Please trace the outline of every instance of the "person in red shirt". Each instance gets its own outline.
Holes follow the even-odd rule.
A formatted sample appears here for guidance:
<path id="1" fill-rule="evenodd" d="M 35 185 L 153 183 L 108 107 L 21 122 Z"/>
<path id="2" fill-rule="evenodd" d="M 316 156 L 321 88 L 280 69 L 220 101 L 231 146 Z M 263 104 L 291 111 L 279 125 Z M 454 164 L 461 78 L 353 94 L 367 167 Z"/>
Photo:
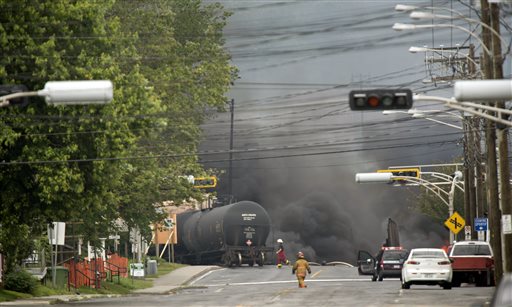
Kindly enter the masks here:
<path id="1" fill-rule="evenodd" d="M 277 252 L 276 251 L 277 257 L 277 267 L 280 268 L 281 268 L 283 264 L 289 265 L 289 262 L 286 257 L 283 244 L 283 240 L 282 239 L 278 239 L 277 242 L 279 245 Z"/>

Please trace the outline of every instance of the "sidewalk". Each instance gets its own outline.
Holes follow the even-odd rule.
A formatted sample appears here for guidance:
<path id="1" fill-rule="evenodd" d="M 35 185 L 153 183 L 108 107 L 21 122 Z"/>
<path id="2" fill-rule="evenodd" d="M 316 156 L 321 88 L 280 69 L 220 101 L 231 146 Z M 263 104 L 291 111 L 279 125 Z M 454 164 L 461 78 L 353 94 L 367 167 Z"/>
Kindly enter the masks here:
<path id="1" fill-rule="evenodd" d="M 212 270 L 221 269 L 217 266 L 197 266 L 188 266 L 177 269 L 167 274 L 154 279 L 153 282 L 153 286 L 149 288 L 135 290 L 132 294 L 140 295 L 149 294 L 166 294 L 177 289 L 184 287 L 195 279 Z M 117 297 L 122 295 L 114 294 L 86 294 L 82 295 L 76 294 L 70 294 L 68 295 L 59 295 L 40 297 L 36 297 L 28 299 L 19 299 L 14 301 L 0 302 L 0 306 L 33 306 L 50 305 L 56 302 L 69 302 L 95 298 L 103 297 Z"/>
<path id="2" fill-rule="evenodd" d="M 189 283 L 195 279 L 208 272 L 214 270 L 221 268 L 217 266 L 209 266 L 195 265 L 193 266 L 188 266 L 177 269 L 170 273 L 162 276 L 158 278 L 153 281 L 153 287 L 149 288 L 135 290 L 133 293 L 136 294 L 166 294 L 174 290 L 185 286 Z"/>

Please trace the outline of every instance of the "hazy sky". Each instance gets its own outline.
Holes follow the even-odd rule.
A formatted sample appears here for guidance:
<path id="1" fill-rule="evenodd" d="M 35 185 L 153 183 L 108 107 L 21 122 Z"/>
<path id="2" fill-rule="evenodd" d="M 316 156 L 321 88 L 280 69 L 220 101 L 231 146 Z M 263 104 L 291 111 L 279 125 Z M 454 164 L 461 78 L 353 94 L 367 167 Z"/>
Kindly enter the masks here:
<path id="1" fill-rule="evenodd" d="M 405 87 L 419 93 L 448 97 L 453 94 L 449 84 L 423 83 L 431 77 L 424 62 L 425 54 L 412 54 L 407 50 L 412 46 L 468 45 L 468 41 L 477 42 L 462 31 L 445 29 L 396 32 L 390 28 L 396 22 L 413 23 L 406 13 L 394 12 L 395 1 L 219 1 L 233 13 L 225 30 L 226 46 L 240 72 L 240 76 L 229 95 L 235 102 L 233 181 L 233 192 L 238 200 L 253 200 L 265 207 L 272 218 L 275 232 L 273 240 L 281 236 L 293 251 L 302 250 L 318 260 L 354 261 L 358 248 L 375 252 L 386 236 L 385 229 L 388 217 L 398 222 L 402 243 L 407 247 L 440 246 L 449 235 L 442 225 L 433 224 L 431 220 L 410 210 L 414 196 L 415 188 L 398 188 L 383 184 L 356 184 L 354 178 L 357 172 L 371 172 L 391 166 L 448 163 L 462 154 L 462 135 L 459 130 L 402 114 L 386 116 L 379 112 L 351 112 L 346 98 L 350 89 L 385 87 Z M 229 149 L 230 114 L 221 114 L 204 125 L 205 137 L 202 149 L 225 151 Z M 458 1 L 411 1 L 405 4 L 451 8 L 475 19 L 476 15 Z M 227 154 L 201 156 L 207 166 L 228 170 Z M 453 73 L 450 67 L 433 66 L 431 73 L 438 76 Z M 443 109 L 442 105 L 434 103 L 417 103 L 415 107 L 427 109 Z M 219 195 L 227 191 L 227 176 L 221 176 Z M 432 21 L 414 21 L 419 24 L 430 24 Z M 456 22 L 466 27 L 467 23 Z"/>

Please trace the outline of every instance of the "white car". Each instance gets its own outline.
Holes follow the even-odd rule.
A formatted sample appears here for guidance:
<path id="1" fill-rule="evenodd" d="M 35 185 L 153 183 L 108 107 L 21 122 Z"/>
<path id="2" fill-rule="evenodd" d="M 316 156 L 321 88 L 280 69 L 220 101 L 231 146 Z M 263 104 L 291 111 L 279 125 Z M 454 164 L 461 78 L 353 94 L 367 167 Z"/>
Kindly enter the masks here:
<path id="1" fill-rule="evenodd" d="M 439 285 L 446 289 L 451 289 L 452 285 L 452 278 L 453 274 L 452 269 L 451 262 L 446 253 L 443 249 L 435 248 L 417 248 L 411 250 L 402 268 L 402 289 L 409 289 L 412 284 L 429 285 Z"/>

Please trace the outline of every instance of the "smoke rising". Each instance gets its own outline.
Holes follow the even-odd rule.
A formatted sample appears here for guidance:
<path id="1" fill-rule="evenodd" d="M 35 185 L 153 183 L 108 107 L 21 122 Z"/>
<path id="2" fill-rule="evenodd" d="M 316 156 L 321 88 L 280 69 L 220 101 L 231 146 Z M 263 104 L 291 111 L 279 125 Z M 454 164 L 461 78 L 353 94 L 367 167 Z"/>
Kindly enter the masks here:
<path id="1" fill-rule="evenodd" d="M 350 88 L 411 86 L 415 90 L 429 90 L 419 82 L 424 79 L 423 58 L 408 53 L 407 49 L 412 45 L 424 46 L 431 37 L 394 34 L 390 28 L 394 22 L 403 22 L 404 16 L 397 16 L 393 11 L 394 1 L 317 1 L 284 2 L 270 9 L 266 6 L 226 0 L 222 3 L 235 12 L 225 32 L 228 46 L 242 77 L 236 83 L 231 94 L 235 100 L 234 149 L 271 148 L 266 152 L 233 154 L 233 193 L 236 199 L 258 201 L 268 212 L 273 222 L 273 233 L 268 240 L 268 245 L 275 246 L 278 238 L 283 239 L 288 258 L 292 259 L 300 250 L 312 261 L 343 261 L 355 264 L 358 249 L 376 253 L 385 240 L 388 217 L 399 225 L 401 243 L 405 248 L 442 246 L 449 233 L 442 225 L 433 224 L 431 219 L 412 210 L 416 188 L 399 188 L 384 184 L 356 184 L 353 176 L 359 172 L 372 172 L 393 165 L 416 165 L 451 160 L 461 149 L 448 141 L 454 138 L 447 135 L 447 128 L 416 121 L 394 121 L 395 117 L 383 118 L 382 114 L 355 113 L 348 110 L 347 96 Z M 206 150 L 227 150 L 229 146 L 229 114 L 221 114 L 207 125 L 205 141 L 200 146 Z M 226 173 L 219 178 L 218 195 L 227 194 L 229 181 Z M 205 162 L 205 166 L 229 171 L 227 162 Z M 218 160 L 226 159 L 228 154 L 217 156 Z M 428 144 L 440 140 L 449 140 L 445 143 Z M 302 33 L 313 26 L 315 31 Z M 437 35 L 437 44 L 444 38 Z M 216 160 L 209 155 L 207 160 Z"/>

